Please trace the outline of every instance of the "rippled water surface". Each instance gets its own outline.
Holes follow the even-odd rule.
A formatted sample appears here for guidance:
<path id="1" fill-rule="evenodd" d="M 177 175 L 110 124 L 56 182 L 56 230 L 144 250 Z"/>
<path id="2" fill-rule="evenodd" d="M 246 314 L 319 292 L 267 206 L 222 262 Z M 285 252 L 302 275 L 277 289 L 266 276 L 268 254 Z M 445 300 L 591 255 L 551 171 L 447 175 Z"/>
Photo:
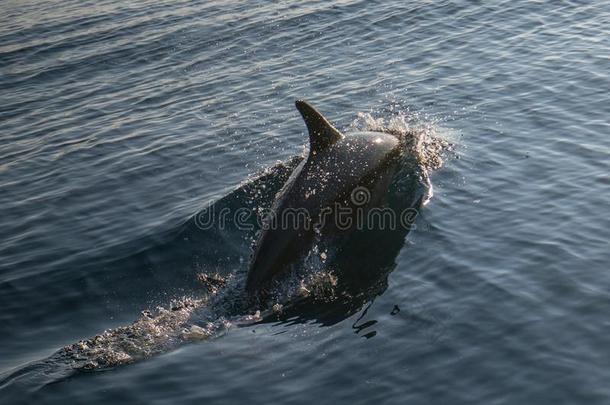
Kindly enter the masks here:
<path id="1" fill-rule="evenodd" d="M 0 1 L 0 338 L 0 402 L 99 403 L 118 401 L 170 403 L 511 403 L 607 403 L 610 356 L 609 202 L 610 198 L 610 5 L 603 1 L 279 1 L 110 1 Z M 268 201 L 303 150 L 307 135 L 293 103 L 298 97 L 311 101 L 342 130 L 354 125 L 366 114 L 384 121 L 402 114 L 454 145 L 441 168 L 429 173 L 435 192 L 394 257 L 371 248 L 368 254 L 393 262 L 386 285 L 333 323 L 317 319 L 237 324 L 224 320 L 212 326 L 210 338 L 169 345 L 168 331 L 146 321 L 158 306 L 175 314 L 191 310 L 183 302 L 203 294 L 197 275 L 219 273 L 230 278 L 238 290 L 250 253 L 250 237 L 228 229 L 194 229 L 193 217 L 209 206 L 255 205 Z M 75 359 L 57 359 L 59 349 L 107 330 L 140 334 L 143 359 L 128 365 L 74 372 Z M 136 332 L 122 329 L 138 319 L 147 324 Z"/>

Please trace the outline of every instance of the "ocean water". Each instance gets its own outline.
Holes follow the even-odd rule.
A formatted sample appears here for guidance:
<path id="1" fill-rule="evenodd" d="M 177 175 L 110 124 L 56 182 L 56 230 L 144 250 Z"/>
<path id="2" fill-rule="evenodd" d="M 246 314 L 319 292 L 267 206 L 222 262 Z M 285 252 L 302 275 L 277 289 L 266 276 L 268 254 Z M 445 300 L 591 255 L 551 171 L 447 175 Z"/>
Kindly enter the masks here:
<path id="1" fill-rule="evenodd" d="M 4 1 L 0 6 L 0 403 L 253 403 L 446 404 L 471 403 L 608 403 L 610 372 L 610 218 L 610 3 L 602 1 L 257 1 Z M 221 312 L 238 300 L 253 236 L 230 227 L 197 228 L 196 218 L 211 207 L 258 207 L 269 203 L 302 153 L 308 136 L 293 100 L 308 99 L 341 129 L 401 117 L 453 146 L 442 153 L 443 165 L 428 172 L 434 195 L 419 213 L 413 231 L 393 241 L 392 249 L 369 248 L 368 255 L 384 265 L 383 283 L 330 321 L 321 315 L 329 305 L 297 307 L 290 318 L 257 322 L 253 308 Z M 134 358 L 92 363 L 91 352 L 73 357 L 64 348 L 98 335 L 98 355 L 128 351 Z M 231 292 L 209 302 L 198 276 L 218 273 L 229 279 Z M 213 312 L 188 323 L 186 336 L 182 319 L 204 310 Z"/>

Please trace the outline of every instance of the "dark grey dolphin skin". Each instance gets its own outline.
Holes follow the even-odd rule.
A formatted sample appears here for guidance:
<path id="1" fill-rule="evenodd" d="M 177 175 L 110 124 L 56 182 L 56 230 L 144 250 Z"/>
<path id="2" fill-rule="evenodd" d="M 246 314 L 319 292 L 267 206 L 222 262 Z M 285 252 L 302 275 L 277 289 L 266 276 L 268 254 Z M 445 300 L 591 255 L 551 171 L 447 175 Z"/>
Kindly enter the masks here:
<path id="1" fill-rule="evenodd" d="M 394 135 L 378 132 L 355 132 L 344 135 L 330 124 L 318 111 L 305 101 L 298 100 L 295 104 L 302 116 L 309 131 L 310 147 L 308 157 L 298 165 L 277 196 L 271 210 L 275 219 L 275 225 L 262 230 L 254 249 L 246 282 L 246 290 L 252 294 L 267 289 L 274 277 L 289 269 L 291 265 L 311 249 L 316 234 L 334 234 L 345 232 L 345 228 L 336 223 L 334 212 L 329 216 L 330 209 L 339 205 L 346 208 L 360 207 L 364 202 L 368 207 L 376 206 L 387 191 L 400 159 L 402 149 L 400 140 Z M 299 215 L 285 216 L 285 213 L 306 212 L 308 220 Z M 359 196 L 365 200 L 354 202 L 358 197 L 354 194 L 354 190 L 364 192 Z M 286 217 L 294 220 L 285 222 Z"/>

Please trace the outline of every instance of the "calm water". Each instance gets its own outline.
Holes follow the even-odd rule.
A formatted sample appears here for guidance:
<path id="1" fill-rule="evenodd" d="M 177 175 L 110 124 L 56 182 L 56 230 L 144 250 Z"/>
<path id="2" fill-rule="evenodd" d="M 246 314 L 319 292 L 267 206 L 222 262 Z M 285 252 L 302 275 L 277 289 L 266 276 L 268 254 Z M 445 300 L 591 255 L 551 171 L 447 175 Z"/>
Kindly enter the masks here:
<path id="1" fill-rule="evenodd" d="M 0 402 L 103 403 L 120 400 L 142 403 L 387 403 L 608 403 L 610 396 L 610 298 L 608 202 L 610 198 L 610 3 L 581 1 L 321 1 L 317 2 L 167 1 L 96 2 L 3 0 L 0 4 L 0 325 Z M 196 273 L 244 274 L 250 252 L 248 239 L 229 230 L 194 231 L 188 222 L 209 203 L 240 205 L 239 190 L 276 186 L 278 173 L 260 183 L 251 176 L 301 153 L 307 134 L 293 103 L 298 97 L 310 100 L 343 129 L 364 112 L 386 119 L 397 112 L 412 115 L 455 144 L 455 152 L 431 177 L 435 194 L 395 258 L 385 291 L 339 322 L 283 322 L 231 328 L 204 342 L 179 345 L 144 360 L 103 371 L 66 373 L 67 365 L 54 364 L 53 353 L 64 346 L 137 320 L 142 310 L 168 305 L 172 299 L 200 295 Z"/>

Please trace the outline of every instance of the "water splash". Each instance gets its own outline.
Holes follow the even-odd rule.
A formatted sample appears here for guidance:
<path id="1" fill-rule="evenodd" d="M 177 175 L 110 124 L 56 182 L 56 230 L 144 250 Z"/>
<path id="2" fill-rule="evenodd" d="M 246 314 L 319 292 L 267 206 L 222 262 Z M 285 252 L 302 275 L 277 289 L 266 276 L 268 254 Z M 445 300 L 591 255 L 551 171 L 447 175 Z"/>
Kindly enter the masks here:
<path id="1" fill-rule="evenodd" d="M 219 319 L 217 323 L 195 328 L 187 324 L 194 310 L 205 304 L 205 299 L 185 298 L 173 301 L 167 308 L 159 307 L 153 311 L 143 311 L 139 319 L 127 326 L 108 330 L 92 338 L 66 346 L 58 352 L 58 356 L 69 360 L 74 369 L 92 370 L 130 363 L 162 352 L 175 345 L 182 340 L 204 340 L 210 337 L 224 326 L 224 319 Z"/>
<path id="2" fill-rule="evenodd" d="M 454 145 L 446 139 L 442 137 L 435 122 L 429 121 L 422 121 L 418 114 L 414 114 L 406 112 L 399 112 L 389 117 L 376 117 L 371 113 L 366 113 L 360 112 L 350 125 L 352 130 L 383 132 L 390 133 L 400 137 L 404 141 L 408 152 L 417 159 L 417 162 L 420 167 L 428 171 L 436 170 L 443 166 L 445 152 L 453 150 Z"/>
<path id="3" fill-rule="evenodd" d="M 232 276 L 225 278 L 218 275 L 198 274 L 197 278 L 209 293 L 200 297 L 184 297 L 171 301 L 168 306 L 142 311 L 140 317 L 130 325 L 107 330 L 97 336 L 66 346 L 58 351 L 51 357 L 72 369 L 85 371 L 100 370 L 131 363 L 165 352 L 186 343 L 210 340 L 221 336 L 233 327 L 249 326 L 275 315 L 281 314 L 284 308 L 305 299 L 322 300 L 327 302 L 334 297 L 338 279 L 329 271 L 321 269 L 302 276 L 296 275 L 277 285 L 266 301 L 253 304 L 243 291 L 243 280 Z"/>

